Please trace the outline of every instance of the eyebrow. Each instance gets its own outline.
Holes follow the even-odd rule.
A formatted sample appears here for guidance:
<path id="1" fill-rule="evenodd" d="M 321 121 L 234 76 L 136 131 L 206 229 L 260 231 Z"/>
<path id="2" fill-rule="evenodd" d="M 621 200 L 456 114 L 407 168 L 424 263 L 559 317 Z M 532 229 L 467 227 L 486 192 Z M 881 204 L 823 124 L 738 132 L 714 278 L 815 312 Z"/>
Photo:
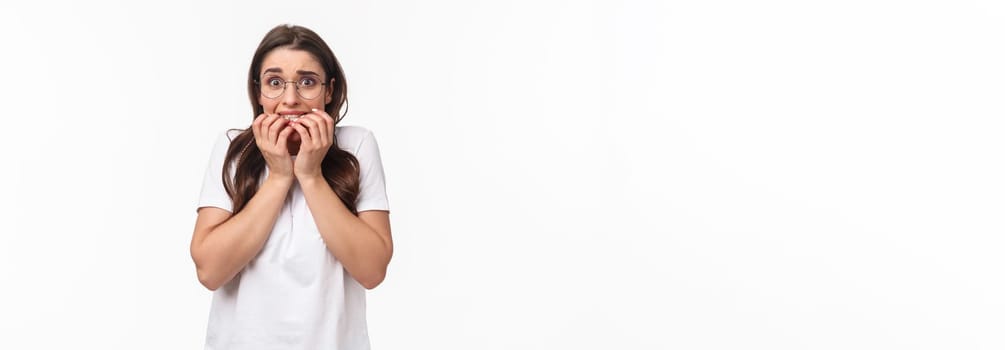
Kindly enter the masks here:
<path id="1" fill-rule="evenodd" d="M 271 73 L 282 73 L 282 69 L 277 67 L 273 67 L 267 69 L 262 72 L 262 74 Z M 299 75 L 312 75 L 319 76 L 321 75 L 312 71 L 302 70 L 298 70 L 295 72 Z"/>

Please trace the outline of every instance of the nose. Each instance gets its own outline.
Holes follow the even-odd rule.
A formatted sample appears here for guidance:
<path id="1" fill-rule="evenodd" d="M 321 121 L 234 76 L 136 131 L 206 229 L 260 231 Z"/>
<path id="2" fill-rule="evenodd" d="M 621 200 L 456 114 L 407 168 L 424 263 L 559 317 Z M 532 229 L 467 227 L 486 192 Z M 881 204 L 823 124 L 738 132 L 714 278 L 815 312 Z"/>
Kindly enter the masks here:
<path id="1" fill-rule="evenodd" d="M 296 82 L 286 82 L 286 87 L 285 87 L 281 97 L 284 104 L 287 105 L 297 105 L 300 101 L 300 97 L 297 91 L 297 87 Z M 293 86 L 288 85 L 293 83 Z"/>

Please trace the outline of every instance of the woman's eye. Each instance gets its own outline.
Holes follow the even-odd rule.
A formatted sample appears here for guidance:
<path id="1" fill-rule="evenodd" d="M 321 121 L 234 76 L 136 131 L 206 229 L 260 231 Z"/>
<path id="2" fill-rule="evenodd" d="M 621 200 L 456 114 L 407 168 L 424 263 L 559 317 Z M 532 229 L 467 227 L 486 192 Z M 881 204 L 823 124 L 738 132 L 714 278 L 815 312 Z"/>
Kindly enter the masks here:
<path id="1" fill-rule="evenodd" d="M 281 85 L 283 85 L 283 81 L 279 79 L 275 78 L 271 78 L 267 80 L 267 84 L 272 87 L 277 87 Z"/>
<path id="2" fill-rule="evenodd" d="M 309 87 L 313 86 L 317 83 L 315 79 L 311 78 L 305 78 L 300 81 L 300 85 L 304 87 Z"/>

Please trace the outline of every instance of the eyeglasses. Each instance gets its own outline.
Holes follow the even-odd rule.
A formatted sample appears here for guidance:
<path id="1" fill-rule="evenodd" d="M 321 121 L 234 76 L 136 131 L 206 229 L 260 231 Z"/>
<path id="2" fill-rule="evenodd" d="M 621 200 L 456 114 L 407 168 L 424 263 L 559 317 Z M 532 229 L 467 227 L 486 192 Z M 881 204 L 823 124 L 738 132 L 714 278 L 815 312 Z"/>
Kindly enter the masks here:
<path id="1" fill-rule="evenodd" d="M 288 81 L 275 77 L 269 77 L 259 81 L 255 81 L 258 85 L 262 95 L 267 98 L 273 99 L 278 98 L 284 94 L 287 84 L 291 83 L 295 84 L 297 94 L 302 98 L 310 100 L 319 97 L 324 89 L 322 87 L 327 83 L 320 83 L 316 78 L 308 77 L 303 78 L 298 81 Z"/>

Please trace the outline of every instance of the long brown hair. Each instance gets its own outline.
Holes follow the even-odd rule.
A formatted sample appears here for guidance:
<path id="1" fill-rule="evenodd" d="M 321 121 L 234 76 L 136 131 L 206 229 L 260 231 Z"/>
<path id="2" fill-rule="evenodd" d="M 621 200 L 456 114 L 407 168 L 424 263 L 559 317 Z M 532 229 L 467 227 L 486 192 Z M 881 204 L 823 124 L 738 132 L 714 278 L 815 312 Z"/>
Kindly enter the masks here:
<path id="1" fill-rule="evenodd" d="M 325 104 L 324 109 L 330 116 L 336 116 L 335 125 L 344 118 L 347 108 L 347 89 L 346 80 L 340 65 L 330 47 L 314 32 L 304 27 L 289 25 L 279 25 L 267 33 L 256 50 L 250 66 L 248 78 L 248 92 L 253 111 L 252 119 L 265 112 L 258 99 L 260 93 L 257 81 L 260 73 L 262 61 L 269 52 L 279 47 L 308 52 L 320 62 L 325 71 L 326 79 L 334 80 L 326 94 L 333 94 L 331 101 Z M 255 141 L 252 129 L 250 126 L 233 139 L 226 154 L 222 175 L 225 188 L 233 203 L 234 215 L 243 209 L 257 191 L 266 166 L 264 158 Z M 359 193 L 359 162 L 351 153 L 338 148 L 338 139 L 334 137 L 334 143 L 329 149 L 321 164 L 322 173 L 327 183 L 351 212 L 356 213 L 355 201 Z M 229 170 L 236 167 L 232 181 Z"/>

